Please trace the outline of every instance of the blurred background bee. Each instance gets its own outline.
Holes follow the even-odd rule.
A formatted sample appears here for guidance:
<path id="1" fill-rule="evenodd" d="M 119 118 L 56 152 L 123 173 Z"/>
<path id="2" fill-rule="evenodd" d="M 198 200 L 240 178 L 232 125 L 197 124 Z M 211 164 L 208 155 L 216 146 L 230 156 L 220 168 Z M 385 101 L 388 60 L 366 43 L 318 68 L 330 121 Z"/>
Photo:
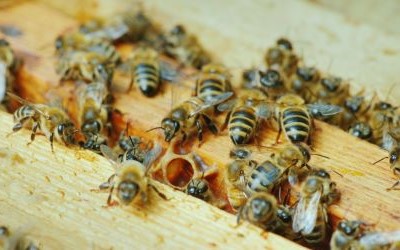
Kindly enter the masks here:
<path id="1" fill-rule="evenodd" d="M 115 169 L 115 174 L 111 175 L 107 182 L 103 183 L 99 186 L 100 190 L 109 189 L 110 191 L 107 201 L 107 205 L 111 206 L 117 204 L 117 202 L 112 200 L 112 195 L 116 189 L 116 195 L 120 203 L 125 206 L 134 204 L 143 205 L 147 204 L 148 200 L 148 188 L 151 187 L 158 195 L 164 199 L 166 199 L 165 195 L 159 192 L 152 183 L 152 179 L 148 177 L 148 172 L 152 165 L 159 157 L 162 151 L 162 147 L 158 144 L 155 144 L 153 148 L 147 152 L 142 163 L 135 160 L 125 160 L 121 162 L 118 162 L 118 157 L 107 145 L 101 145 L 100 148 L 102 153 L 113 165 Z"/>
<path id="2" fill-rule="evenodd" d="M 262 120 L 265 120 L 269 118 L 271 114 L 267 104 L 267 98 L 264 93 L 256 89 L 242 89 L 239 94 L 238 98 L 232 100 L 222 104 L 217 107 L 218 111 L 224 112 L 225 111 L 229 111 L 227 115 L 227 123 L 230 137 L 232 142 L 236 145 L 248 144 L 256 135 Z"/>
<path id="3" fill-rule="evenodd" d="M 19 59 L 18 60 L 13 51 L 9 42 L 4 39 L 0 39 L 0 103 L 7 104 L 7 97 L 6 92 L 13 92 L 15 79 L 15 75 L 21 63 Z"/>
<path id="4" fill-rule="evenodd" d="M 170 142 L 176 135 L 179 131 L 182 135 L 182 141 L 185 141 L 187 137 L 197 130 L 197 135 L 200 142 L 202 140 L 203 128 L 205 124 L 210 130 L 212 132 L 216 134 L 218 132 L 218 128 L 213 121 L 206 112 L 209 109 L 225 101 L 231 97 L 233 93 L 231 92 L 227 92 L 223 94 L 216 96 L 211 100 L 206 102 L 198 97 L 192 97 L 185 101 L 175 106 L 166 116 L 161 122 L 161 127 L 157 127 L 152 129 L 163 129 L 165 137 L 165 141 Z"/>
<path id="5" fill-rule="evenodd" d="M 13 128 L 13 132 L 17 132 L 24 127 L 30 128 L 32 131 L 30 143 L 34 141 L 35 135 L 39 132 L 43 133 L 50 141 L 52 152 L 53 150 L 53 140 L 67 144 L 75 144 L 76 140 L 75 136 L 78 131 L 66 113 L 62 108 L 56 106 L 41 104 L 33 104 L 11 93 L 8 93 L 9 96 L 24 105 L 14 111 L 14 120 L 15 124 Z"/>
<path id="6" fill-rule="evenodd" d="M 211 59 L 209 55 L 204 49 L 199 42 L 196 36 L 191 34 L 188 34 L 185 28 L 181 25 L 177 25 L 169 32 L 165 34 L 161 37 L 161 51 L 166 54 L 166 55 L 175 59 L 183 66 L 188 66 L 200 69 L 205 65 L 211 62 Z"/>
<path id="7" fill-rule="evenodd" d="M 32 226 L 27 224 L 27 225 L 22 226 L 13 232 L 12 232 L 5 226 L 0 226 L 0 246 L 1 246 L 6 250 L 38 250 L 39 248 L 38 246 L 31 241 L 28 240 L 26 236 L 32 228 Z"/>
<path id="8" fill-rule="evenodd" d="M 264 59 L 266 64 L 268 68 L 272 68 L 276 67 L 281 69 L 284 73 L 288 77 L 295 73 L 298 66 L 299 58 L 294 52 L 292 43 L 288 39 L 284 38 L 277 39 L 276 45 L 268 49 L 265 55 Z"/>
<path id="9" fill-rule="evenodd" d="M 316 97 L 313 91 L 319 86 L 319 82 L 321 78 L 321 74 L 320 71 L 313 67 L 302 66 L 297 68 L 296 72 L 288 79 L 286 88 L 291 91 L 299 95 L 304 99 L 306 103 L 311 103 L 316 101 Z"/>
<path id="10" fill-rule="evenodd" d="M 83 148 L 92 150 L 100 154 L 100 150 L 99 146 L 102 144 L 107 144 L 107 138 L 103 135 L 106 128 L 108 137 L 111 133 L 111 125 L 110 118 L 112 110 L 110 104 L 107 102 L 109 94 L 107 88 L 103 83 L 94 82 L 90 84 L 81 84 L 76 91 L 78 106 L 78 123 L 83 134 L 86 138 L 86 142 L 83 144 Z"/>

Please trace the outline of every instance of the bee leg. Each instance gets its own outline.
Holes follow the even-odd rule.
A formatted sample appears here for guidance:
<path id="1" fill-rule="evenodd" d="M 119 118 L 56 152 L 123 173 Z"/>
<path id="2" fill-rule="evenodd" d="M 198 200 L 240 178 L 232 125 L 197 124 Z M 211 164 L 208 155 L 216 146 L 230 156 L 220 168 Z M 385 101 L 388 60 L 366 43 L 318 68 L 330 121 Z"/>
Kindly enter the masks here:
<path id="1" fill-rule="evenodd" d="M 400 183 L 400 180 L 396 181 L 392 186 L 392 187 L 386 189 L 387 191 L 396 190 L 400 190 L 400 189 L 396 188 L 396 185 L 397 187 Z"/>
<path id="2" fill-rule="evenodd" d="M 206 115 L 202 115 L 202 116 L 206 123 L 209 129 L 213 134 L 217 134 L 218 133 L 218 129 L 217 127 L 211 118 Z"/>
<path id="3" fill-rule="evenodd" d="M 34 141 L 37 130 L 39 127 L 39 123 L 35 122 L 32 128 L 31 139 L 31 141 L 26 144 L 29 145 Z"/>
<path id="4" fill-rule="evenodd" d="M 282 132 L 282 128 L 280 122 L 279 124 L 279 128 L 277 136 L 275 142 L 275 146 L 277 143 L 278 145 L 280 141 L 279 140 Z"/>
<path id="5" fill-rule="evenodd" d="M 119 204 L 117 202 L 112 200 L 112 196 L 114 188 L 114 185 L 112 185 L 110 189 L 109 195 L 107 199 L 107 205 L 110 206 L 114 206 Z"/>
<path id="6" fill-rule="evenodd" d="M 164 195 L 166 194 L 161 193 L 154 185 L 150 184 L 147 185 L 150 186 L 158 195 L 160 197 L 165 200 L 171 200 L 169 199 Z"/>
<path id="7" fill-rule="evenodd" d="M 203 135 L 202 137 L 203 131 L 202 125 L 200 121 L 201 120 L 196 120 L 197 133 L 198 139 L 201 143 L 202 139 Z"/>
<path id="8" fill-rule="evenodd" d="M 51 133 L 50 137 L 49 138 L 51 146 L 51 149 L 54 154 L 54 148 L 53 144 L 54 138 L 54 133 Z"/>
<path id="9" fill-rule="evenodd" d="M 243 208 L 245 206 L 241 206 L 238 211 L 237 216 L 237 221 L 236 219 L 237 225 L 240 225 L 240 221 L 242 216 Z"/>

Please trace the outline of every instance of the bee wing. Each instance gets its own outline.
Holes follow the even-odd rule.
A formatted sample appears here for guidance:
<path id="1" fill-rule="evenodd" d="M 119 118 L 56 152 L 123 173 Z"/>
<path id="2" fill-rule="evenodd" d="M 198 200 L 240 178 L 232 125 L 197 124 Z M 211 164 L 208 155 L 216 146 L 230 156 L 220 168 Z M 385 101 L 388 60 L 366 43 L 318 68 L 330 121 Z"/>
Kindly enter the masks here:
<path id="1" fill-rule="evenodd" d="M 305 233 L 310 233 L 314 229 L 317 217 L 319 202 L 321 196 L 321 192 L 315 192 L 308 203 L 307 204 L 307 200 L 302 197 L 301 197 L 299 202 L 296 207 L 294 214 L 293 221 L 293 225 L 292 227 L 295 233 L 302 231 Z"/>
<path id="2" fill-rule="evenodd" d="M 7 83 L 6 74 L 6 64 L 2 62 L 0 62 L 0 101 L 3 101 L 5 97 L 7 86 L 6 88 Z"/>
<path id="3" fill-rule="evenodd" d="M 373 246 L 382 246 L 390 244 L 397 242 L 400 242 L 400 230 L 396 230 L 398 231 L 386 232 L 376 232 L 368 233 L 362 236 L 359 241 L 360 245 L 366 249 L 370 248 Z"/>
<path id="4" fill-rule="evenodd" d="M 388 151 L 391 151 L 393 147 L 395 147 L 397 145 L 397 141 L 389 132 L 385 132 L 383 133 L 382 146 L 383 148 Z"/>
<path id="5" fill-rule="evenodd" d="M 162 80 L 170 82 L 181 82 L 184 78 L 188 78 L 189 77 L 177 69 L 177 67 L 175 67 L 171 64 L 165 61 L 161 61 L 159 62 L 160 70 L 160 75 Z"/>
<path id="6" fill-rule="evenodd" d="M 237 99 L 232 99 L 217 106 L 217 110 L 221 112 L 228 111 L 226 110 L 231 110 L 235 105 L 237 101 Z"/>
<path id="7" fill-rule="evenodd" d="M 195 110 L 191 113 L 190 112 L 189 117 L 191 117 L 211 107 L 221 103 L 229 99 L 233 94 L 233 92 L 225 92 L 225 93 L 215 96 L 214 98 L 209 101 L 205 102 L 204 105 L 201 105 Z"/>
<path id="8" fill-rule="evenodd" d="M 116 40 L 120 38 L 124 35 L 129 31 L 129 27 L 125 24 L 121 22 L 108 26 L 104 27 L 100 30 L 89 33 L 87 36 L 92 39 L 94 38 L 98 38 Z"/>
<path id="9" fill-rule="evenodd" d="M 332 116 L 337 114 L 343 111 L 343 109 L 339 106 L 335 105 L 325 104 L 313 103 L 315 104 L 307 104 L 307 108 L 309 112 L 312 117 L 323 117 Z"/>
<path id="10" fill-rule="evenodd" d="M 16 100 L 22 104 L 24 105 L 28 105 L 35 109 L 35 111 L 36 111 L 42 115 L 47 119 L 50 119 L 50 117 L 37 107 L 42 106 L 42 104 L 34 104 L 14 94 L 10 92 L 7 92 L 7 95 L 11 98 Z"/>
<path id="11" fill-rule="evenodd" d="M 296 172 L 296 171 L 293 170 L 293 168 L 290 168 L 288 171 L 288 180 L 289 184 L 293 187 L 298 183 L 298 176 Z"/>
<path id="12" fill-rule="evenodd" d="M 118 155 L 117 155 L 113 152 L 111 148 L 106 145 L 100 145 L 100 150 L 104 157 L 108 160 L 114 165 L 112 166 L 116 166 L 118 161 Z"/>
<path id="13" fill-rule="evenodd" d="M 146 172 L 150 169 L 151 165 L 155 162 L 160 155 L 162 151 L 162 149 L 161 145 L 157 143 L 158 144 L 155 144 L 153 148 L 147 152 L 144 158 L 143 165 L 145 166 L 146 170 Z"/>
<path id="14" fill-rule="evenodd" d="M 262 118 L 265 119 L 269 119 L 272 115 L 274 110 L 272 105 L 268 103 L 264 102 L 261 102 L 257 107 L 257 115 Z"/>

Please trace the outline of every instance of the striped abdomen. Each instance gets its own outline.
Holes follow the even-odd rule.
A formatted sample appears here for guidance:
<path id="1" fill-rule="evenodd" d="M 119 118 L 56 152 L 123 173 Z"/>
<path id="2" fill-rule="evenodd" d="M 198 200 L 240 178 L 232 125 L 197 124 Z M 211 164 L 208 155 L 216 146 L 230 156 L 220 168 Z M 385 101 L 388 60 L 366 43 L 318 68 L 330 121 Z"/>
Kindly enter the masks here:
<path id="1" fill-rule="evenodd" d="M 226 90 L 226 85 L 224 77 L 222 77 L 216 74 L 204 74 L 204 77 L 200 78 L 197 82 L 197 96 L 201 98 L 202 100 L 206 101 L 210 100 L 215 96 L 223 94 Z"/>
<path id="2" fill-rule="evenodd" d="M 235 211 L 237 211 L 246 203 L 247 199 L 247 198 L 244 192 L 238 188 L 231 184 L 230 184 L 228 185 L 227 186 L 227 192 L 228 200 L 230 204 Z"/>
<path id="3" fill-rule="evenodd" d="M 17 122 L 21 122 L 29 118 L 34 118 L 37 114 L 36 110 L 31 106 L 27 105 L 25 105 L 21 107 L 14 112 L 14 121 Z"/>
<path id="4" fill-rule="evenodd" d="M 302 234 L 305 241 L 310 244 L 316 244 L 320 243 L 325 239 L 326 235 L 327 226 L 325 218 L 325 214 L 323 206 L 320 204 L 318 208 L 318 214 L 316 220 L 315 226 L 312 232 L 308 234 Z"/>
<path id="5" fill-rule="evenodd" d="M 247 193 L 262 192 L 270 192 L 275 185 L 279 183 L 283 172 L 281 168 L 274 164 L 270 161 L 266 161 L 259 165 L 250 173 L 249 179 L 247 185 Z"/>
<path id="6" fill-rule="evenodd" d="M 229 122 L 228 126 L 229 130 L 229 134 L 231 139 L 235 145 L 248 143 L 252 138 L 254 136 L 258 121 L 257 117 L 256 112 L 252 107 L 246 106 L 239 106 L 232 111 Z"/>
<path id="7" fill-rule="evenodd" d="M 151 97 L 157 94 L 160 83 L 160 77 L 159 70 L 156 64 L 148 63 L 139 63 L 134 66 L 133 71 L 133 80 L 135 84 L 136 85 L 140 88 L 141 92 L 146 96 Z"/>
<path id="8" fill-rule="evenodd" d="M 310 132 L 310 117 L 308 113 L 304 108 L 298 107 L 290 107 L 285 109 L 284 109 L 282 114 L 281 121 L 281 125 L 285 132 L 287 137 L 290 141 L 294 143 L 303 142 L 307 142 L 308 137 Z"/>

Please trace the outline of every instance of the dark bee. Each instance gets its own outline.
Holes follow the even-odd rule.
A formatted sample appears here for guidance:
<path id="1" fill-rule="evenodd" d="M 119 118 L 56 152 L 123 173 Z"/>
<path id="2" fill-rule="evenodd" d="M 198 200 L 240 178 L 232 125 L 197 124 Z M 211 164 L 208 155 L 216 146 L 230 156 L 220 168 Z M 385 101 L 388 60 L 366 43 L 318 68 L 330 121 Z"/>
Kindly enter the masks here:
<path id="1" fill-rule="evenodd" d="M 198 76 L 196 83 L 196 95 L 200 98 L 205 101 L 209 101 L 216 96 L 231 91 L 230 75 L 228 71 L 224 66 L 217 64 L 208 64 L 203 66 Z"/>
<path id="2" fill-rule="evenodd" d="M 275 47 L 269 48 L 265 56 L 265 60 L 267 67 L 275 67 L 277 66 L 282 69 L 286 76 L 290 76 L 296 71 L 299 60 L 298 56 L 294 53 L 292 44 L 287 38 L 281 38 L 277 40 Z"/>

